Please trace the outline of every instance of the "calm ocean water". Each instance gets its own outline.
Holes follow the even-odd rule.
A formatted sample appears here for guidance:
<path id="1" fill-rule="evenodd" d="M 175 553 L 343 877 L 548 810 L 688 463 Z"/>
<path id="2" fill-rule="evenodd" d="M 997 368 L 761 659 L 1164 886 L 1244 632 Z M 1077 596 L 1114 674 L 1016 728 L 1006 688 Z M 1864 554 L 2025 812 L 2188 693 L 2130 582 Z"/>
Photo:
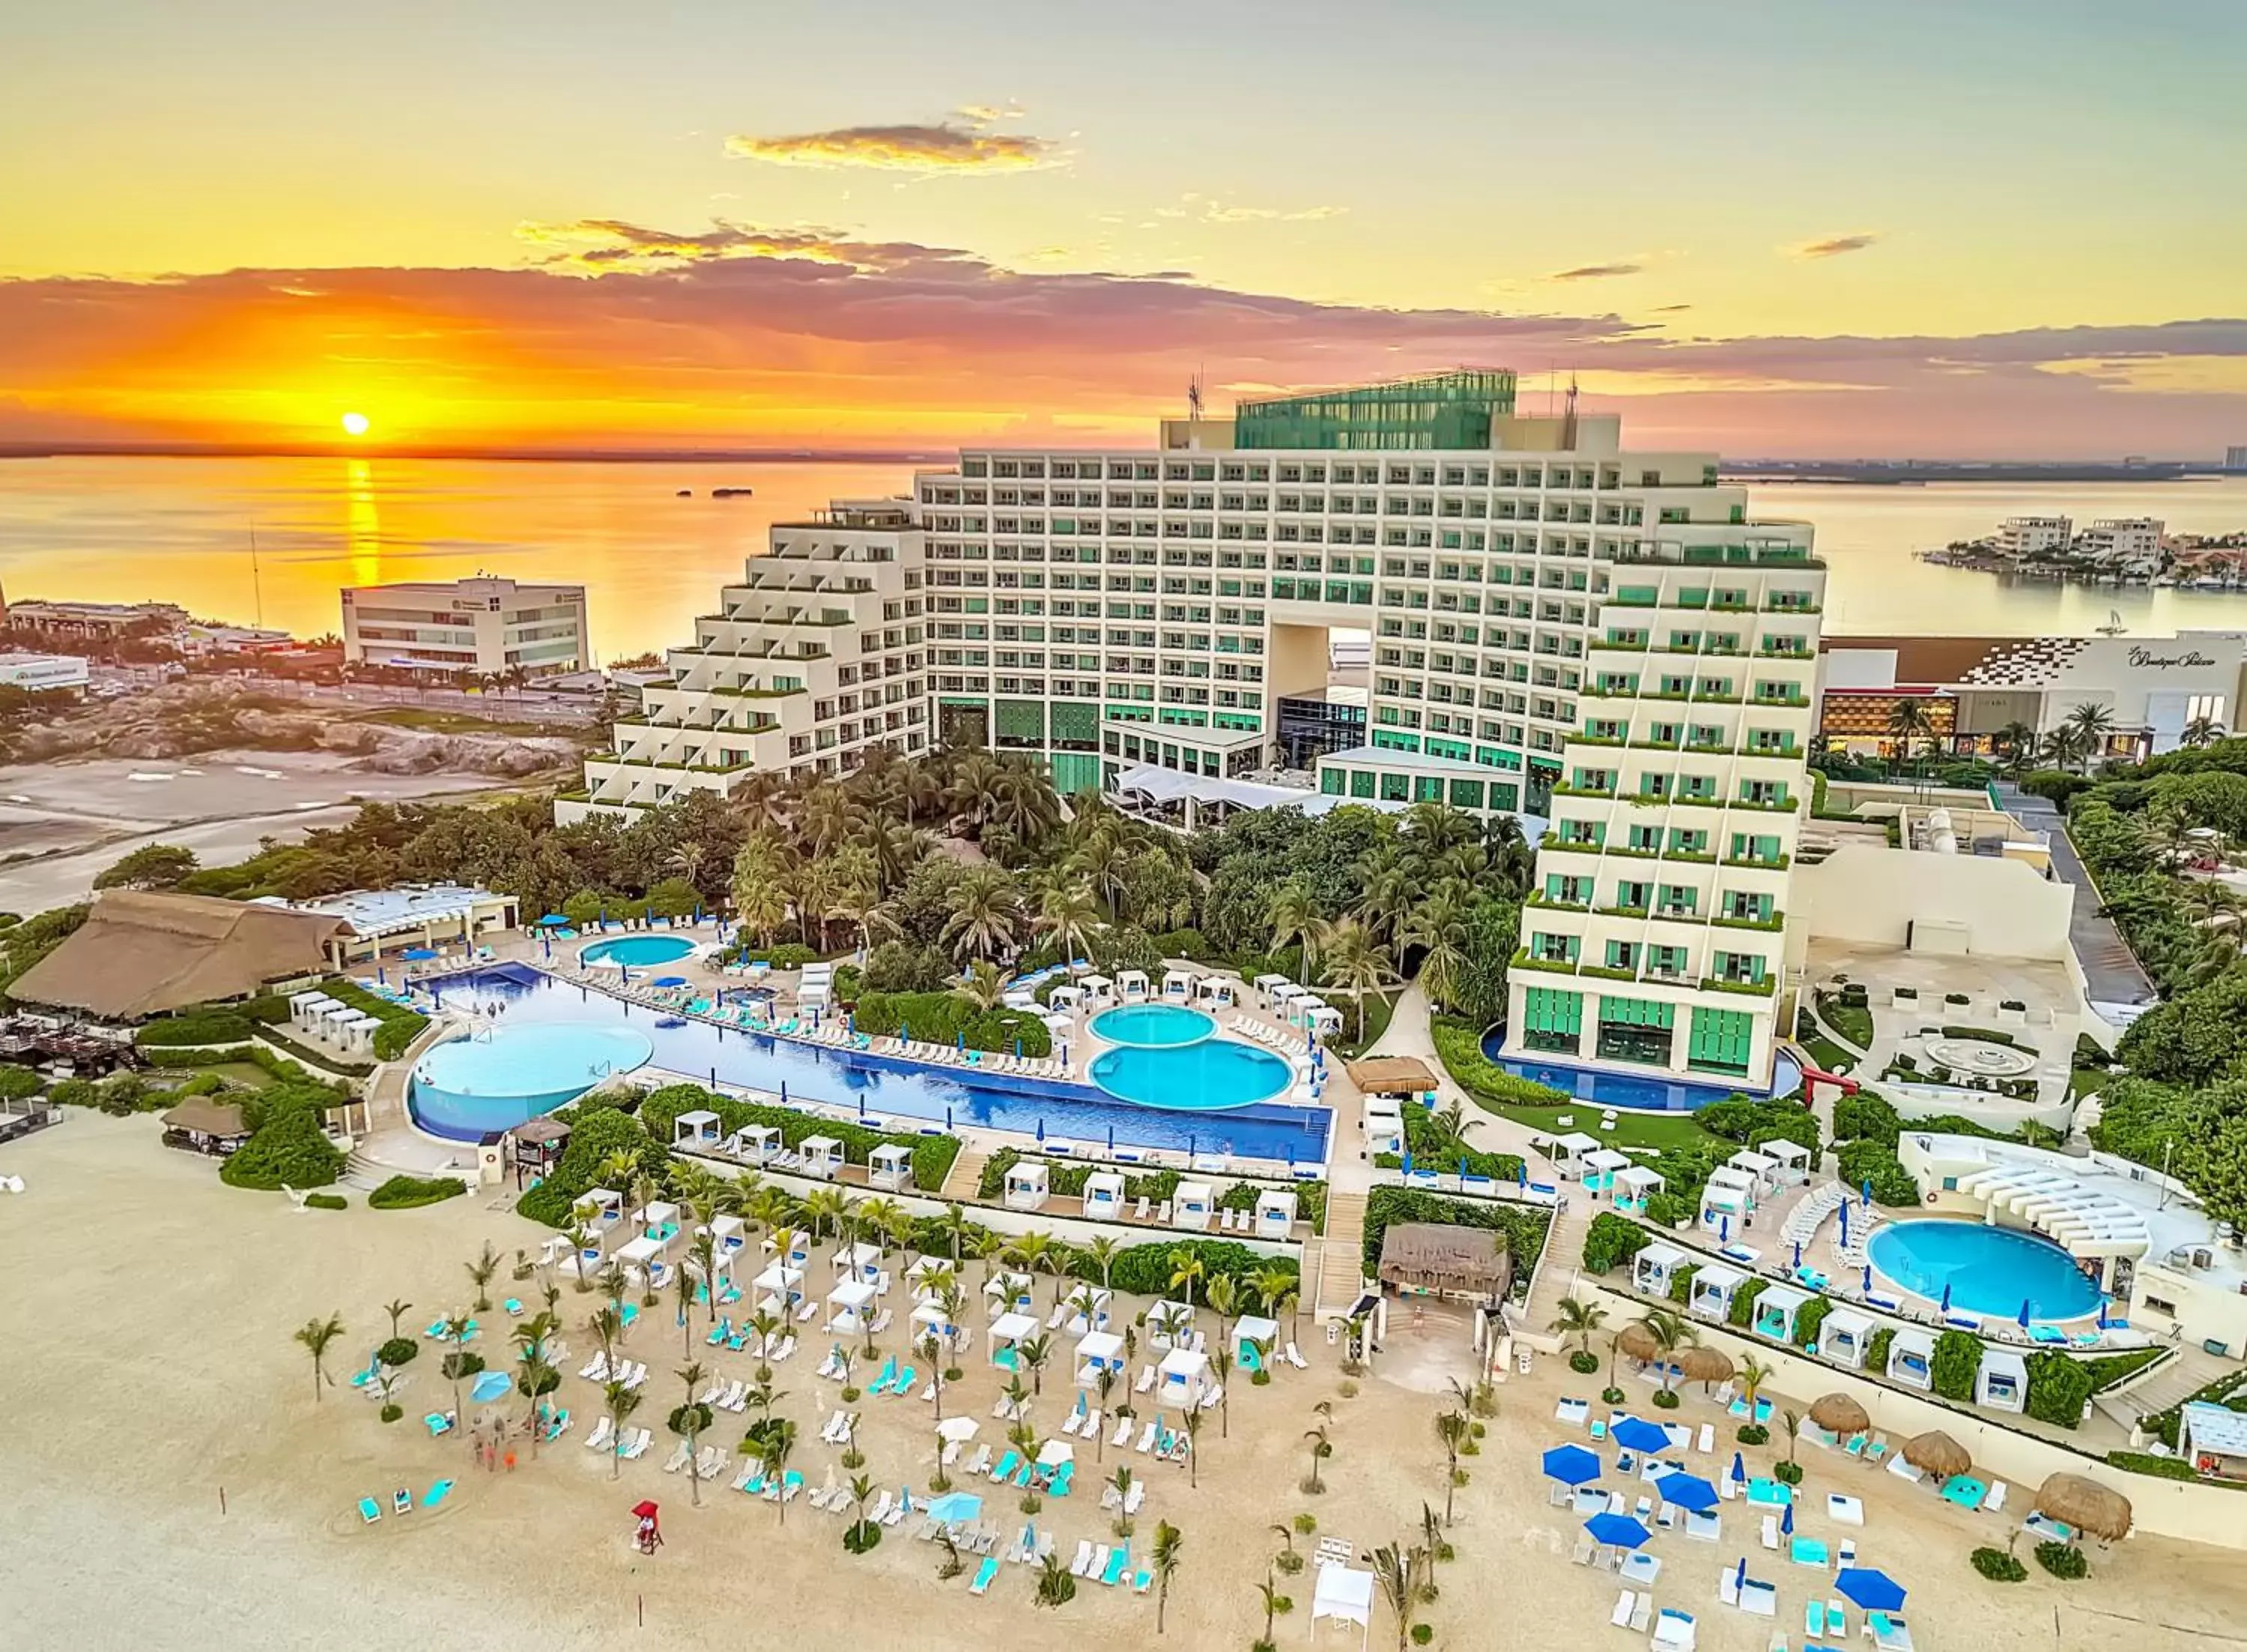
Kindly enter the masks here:
<path id="1" fill-rule="evenodd" d="M 831 498 L 893 495 L 910 486 L 907 464 L 511 462 L 374 459 L 64 459 L 0 461 L 0 583 L 10 597 L 175 600 L 201 615 L 277 625 L 307 635 L 339 629 L 338 588 L 386 580 L 452 578 L 476 571 L 585 584 L 596 646 L 605 659 L 680 643 L 777 520 L 798 520 Z M 2034 635 L 2087 632 L 2115 610 L 2134 633 L 2247 626 L 2247 595 L 2100 589 L 2013 581 L 1920 563 L 1912 553 L 1986 532 L 2007 515 L 2158 515 L 2175 529 L 2202 532 L 2247 529 L 2247 478 L 2100 487 L 1950 484 L 1916 488 L 1772 485 L 1754 489 L 1754 514 L 1811 521 L 1831 570 L 1826 630 L 1834 634 Z M 753 487 L 755 497 L 711 500 L 714 487 Z"/>

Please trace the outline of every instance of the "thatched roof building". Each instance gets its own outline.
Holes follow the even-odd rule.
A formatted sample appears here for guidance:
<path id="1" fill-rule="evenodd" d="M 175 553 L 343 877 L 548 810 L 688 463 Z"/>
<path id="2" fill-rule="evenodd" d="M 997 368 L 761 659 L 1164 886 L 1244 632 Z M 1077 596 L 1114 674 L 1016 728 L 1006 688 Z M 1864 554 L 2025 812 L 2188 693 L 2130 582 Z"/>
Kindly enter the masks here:
<path id="1" fill-rule="evenodd" d="M 1375 1056 L 1344 1063 L 1353 1082 L 1362 1093 L 1419 1096 L 1438 1088 L 1438 1081 L 1424 1062 L 1413 1056 Z"/>
<path id="2" fill-rule="evenodd" d="M 1941 1430 L 1931 1430 L 1912 1437 L 1902 1449 L 1905 1462 L 1943 1480 L 1967 1472 L 1972 1464 L 1970 1453 L 1950 1436 Z"/>
<path id="3" fill-rule="evenodd" d="M 2131 1528 L 2134 1511 L 2127 1497 L 2100 1484 L 2073 1473 L 2059 1472 L 2049 1477 L 2039 1488 L 2034 1501 L 2034 1511 L 2110 1542 L 2125 1537 Z"/>
<path id="4" fill-rule="evenodd" d="M 1847 1395 L 1834 1392 L 1820 1397 L 1810 1408 L 1810 1419 L 1820 1427 L 1838 1434 L 1854 1434 L 1869 1427 L 1869 1416 L 1861 1403 Z"/>
<path id="5" fill-rule="evenodd" d="M 1383 1284 L 1426 1290 L 1503 1297 L 1511 1287 L 1512 1259 L 1505 1235 L 1496 1230 L 1435 1224 L 1406 1223 L 1391 1225 L 1384 1230 L 1377 1274 Z"/>
<path id="6" fill-rule="evenodd" d="M 272 905 L 159 891 L 114 890 L 99 894 L 83 925 L 10 986 L 10 996 L 24 1001 L 82 1011 L 106 1021 L 133 1021 L 200 1004 L 251 996 L 279 983 L 317 976 L 328 971 L 327 942 L 351 927 L 339 917 Z"/>

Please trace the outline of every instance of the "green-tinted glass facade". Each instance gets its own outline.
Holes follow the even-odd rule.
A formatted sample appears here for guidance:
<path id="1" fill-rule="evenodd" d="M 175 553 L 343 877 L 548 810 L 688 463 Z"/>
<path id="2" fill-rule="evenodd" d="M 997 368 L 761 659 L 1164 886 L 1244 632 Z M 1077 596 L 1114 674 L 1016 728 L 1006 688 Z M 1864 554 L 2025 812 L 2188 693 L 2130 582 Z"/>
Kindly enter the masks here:
<path id="1" fill-rule="evenodd" d="M 1748 1013 L 1707 1007 L 1696 1007 L 1692 1013 L 1688 1059 L 1691 1068 L 1737 1075 L 1747 1073 L 1752 1048 L 1754 1018 Z"/>
<path id="2" fill-rule="evenodd" d="M 1473 450 L 1489 448 L 1492 419 L 1513 413 L 1515 396 L 1515 376 L 1509 372 L 1470 370 L 1299 397 L 1238 403 L 1235 414 L 1234 447 L 1245 450 Z"/>

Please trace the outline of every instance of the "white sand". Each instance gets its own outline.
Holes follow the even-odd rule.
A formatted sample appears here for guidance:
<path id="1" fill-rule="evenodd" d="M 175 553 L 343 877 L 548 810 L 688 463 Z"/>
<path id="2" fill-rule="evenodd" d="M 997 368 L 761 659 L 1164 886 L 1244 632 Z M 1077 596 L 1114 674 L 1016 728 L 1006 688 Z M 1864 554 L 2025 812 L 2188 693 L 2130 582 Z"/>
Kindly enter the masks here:
<path id="1" fill-rule="evenodd" d="M 643 1608 L 650 1645 L 1144 1646 L 1154 1602 L 1091 1584 L 1056 1615 L 1033 1608 L 1028 1570 L 1007 1567 L 987 1599 L 934 1579 L 937 1554 L 900 1526 L 867 1558 L 842 1552 L 842 1522 L 797 1502 L 787 1515 L 717 1485 L 692 1510 L 684 1478 L 659 1472 L 681 1353 L 667 1300 L 632 1337 L 629 1350 L 652 1368 L 644 1422 L 659 1441 L 616 1481 L 581 1444 L 598 1403 L 573 1371 L 591 1349 L 581 1323 L 597 1299 L 564 1294 L 572 1368 L 562 1396 L 580 1419 L 563 1444 L 508 1476 L 476 1473 L 463 1444 L 427 1440 L 414 1418 L 446 1398 L 432 1352 L 413 1362 L 406 1421 L 387 1429 L 346 1385 L 316 1403 L 293 1328 L 335 1308 L 351 1327 L 333 1368 L 345 1376 L 386 1330 L 382 1301 L 412 1299 L 411 1329 L 468 1298 L 461 1262 L 488 1237 L 509 1253 L 536 1231 L 475 1197 L 418 1212 L 291 1213 L 283 1198 L 222 1189 L 210 1164 L 158 1147 L 153 1121 L 79 1116 L 4 1154 L 31 1192 L 0 1201 L 0 1245 L 8 1259 L 7 1341 L 0 1346 L 0 1466 L 8 1543 L 0 1561 L 0 1647 L 304 1648 L 380 1635 L 390 1644 L 560 1649 L 625 1645 Z M 1167 1638 L 1181 1646 L 1244 1647 L 1261 1628 L 1253 1588 L 1275 1542 L 1265 1528 L 1303 1508 L 1362 1546 L 1398 1537 L 1441 1490 L 1430 1397 L 1405 1389 L 1463 1354 L 1447 1315 L 1415 1337 L 1400 1314 L 1391 1353 L 1398 1378 L 1337 1403 L 1327 1495 L 1298 1492 L 1309 1404 L 1338 1390 L 1322 1335 L 1304 1339 L 1315 1369 L 1236 1391 L 1230 1440 L 1206 1433 L 1198 1491 L 1179 1469 L 1153 1468 L 1135 1554 L 1164 1517 L 1187 1537 Z M 1887 1475 L 1809 1451 L 1809 1492 L 1855 1492 L 1869 1505 L 1860 1557 L 1906 1581 L 1918 1644 L 1932 1652 L 2235 1644 L 2247 1619 L 2247 1567 L 2233 1553 L 2137 1539 L 2093 1557 L 2090 1582 L 1986 1586 L 1964 1564 L 1974 1542 L 2005 1542 L 2010 1525 L 1951 1511 Z M 1617 1585 L 1567 1564 L 1575 1522 L 1547 1505 L 1535 1453 L 1565 1437 L 1550 1416 L 1558 1392 L 1595 1390 L 1547 1362 L 1536 1378 L 1506 1384 L 1453 1532 L 1459 1553 L 1429 1614 L 1441 1646 L 1622 1647 L 1642 1642 L 1606 1624 Z M 1724 1545 L 1656 1538 L 1666 1567 L 1656 1601 L 1697 1613 L 1704 1649 L 1763 1652 L 1775 1627 L 1796 1647 L 1812 1573 L 1753 1548 L 1752 1527 L 1727 1503 Z M 928 1410 L 918 1400 L 864 1402 L 869 1474 L 925 1485 Z M 823 1335 L 777 1369 L 783 1411 L 802 1425 L 797 1464 L 817 1485 L 833 1454 L 812 1437 L 837 1390 L 814 1376 Z M 355 1500 L 447 1475 L 461 1481 L 448 1509 L 360 1527 Z M 1715 1578 L 1750 1544 L 1752 1573 L 1779 1584 L 1780 1619 L 1747 1619 L 1715 1603 Z M 1091 1461 L 1075 1495 L 1037 1517 L 1070 1553 L 1082 1535 L 1108 1540 Z M 1004 1449 L 988 1414 L 999 1385 L 979 1343 L 954 1399 Z M 661 1501 L 668 1546 L 651 1561 L 630 1552 L 628 1505 L 644 1495 Z M 1278 1631 L 1281 1646 L 1308 1645 L 1308 1574 L 1282 1583 L 1298 1604 Z M 1065 1412 L 1073 1385 L 1049 1370 L 1044 1420 Z M 713 1355 L 696 1334 L 693 1353 L 730 1376 L 749 1374 L 744 1355 Z M 1019 1520 L 1006 1496 L 990 1494 L 986 1516 Z M 1813 1515 L 1802 1529 L 1831 1540 L 1841 1533 Z M 1372 1643 L 1395 1643 L 1385 1608 Z M 1683 1417 L 1711 1415 L 1696 1395 Z"/>

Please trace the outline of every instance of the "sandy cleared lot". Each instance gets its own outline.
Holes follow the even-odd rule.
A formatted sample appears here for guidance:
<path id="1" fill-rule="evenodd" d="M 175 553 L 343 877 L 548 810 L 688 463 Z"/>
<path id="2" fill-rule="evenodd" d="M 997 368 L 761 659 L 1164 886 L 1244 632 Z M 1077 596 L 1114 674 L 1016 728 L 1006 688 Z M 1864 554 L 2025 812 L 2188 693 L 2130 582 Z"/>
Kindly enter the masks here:
<path id="1" fill-rule="evenodd" d="M 284 1199 L 221 1188 L 208 1164 L 159 1148 L 153 1121 L 75 1117 L 0 1159 L 31 1191 L 0 1201 L 0 1241 L 9 1258 L 9 1337 L 0 1369 L 0 1480 L 8 1498 L 4 1644 L 25 1647 L 325 1647 L 377 1630 L 390 1641 L 472 1647 L 603 1648 L 649 1645 L 1144 1647 L 1153 1632 L 1154 1601 L 1090 1584 L 1056 1614 L 1034 1608 L 1028 1569 L 1007 1567 L 986 1599 L 934 1579 L 937 1555 L 902 1526 L 864 1559 L 840 1549 L 842 1522 L 797 1503 L 786 1512 L 715 1485 L 691 1509 L 685 1479 L 659 1471 L 681 1348 L 667 1300 L 627 1343 L 652 1372 L 642 1416 L 659 1442 L 618 1478 L 581 1445 L 598 1402 L 574 1371 L 591 1350 L 582 1321 L 598 1299 L 564 1294 L 572 1355 L 562 1396 L 580 1419 L 563 1443 L 509 1473 L 477 1472 L 464 1444 L 427 1439 L 414 1419 L 445 1396 L 432 1353 L 413 1362 L 406 1421 L 389 1428 L 345 1385 L 315 1403 L 308 1361 L 289 1335 L 308 1318 L 338 1309 L 351 1327 L 334 1369 L 347 1375 L 388 1327 L 382 1302 L 410 1300 L 409 1328 L 468 1300 L 462 1262 L 487 1238 L 510 1253 L 536 1231 L 475 1197 L 417 1212 L 290 1213 Z M 1152 1466 L 1136 1555 L 1161 1517 L 1186 1534 L 1166 1640 L 1192 1647 L 1245 1647 L 1262 1626 L 1253 1590 L 1277 1540 L 1267 1528 L 1305 1508 L 1361 1548 L 1404 1534 L 1441 1492 L 1431 1396 L 1375 1377 L 1345 1400 L 1322 1335 L 1303 1338 L 1313 1369 L 1236 1392 L 1227 1439 L 1205 1434 L 1197 1489 L 1181 1469 Z M 1959 1514 L 1889 1476 L 1810 1452 L 1808 1492 L 1852 1491 L 1868 1505 L 1860 1556 L 1911 1586 L 1910 1621 L 1928 1652 L 2235 1645 L 2247 1620 L 2247 1569 L 2234 1554 L 2136 1539 L 2094 1559 L 2089 1583 L 1989 1587 L 1965 1567 L 1965 1550 L 2011 1532 L 1994 1518 Z M 1439 1646 L 1622 1647 L 1643 1642 L 1607 1624 L 1617 1586 L 1567 1561 L 1575 1521 L 1547 1505 L 1535 1454 L 1570 1435 L 1551 1419 L 1555 1397 L 1580 1384 L 1559 1363 L 1507 1386 L 1458 1505 L 1458 1553 L 1429 1612 Z M 1775 1627 L 1799 1647 L 1803 1600 L 1831 1578 L 1756 1548 L 1738 1504 L 1726 1504 L 1720 1546 L 1659 1534 L 1657 1601 L 1696 1613 L 1704 1649 L 1765 1652 Z M 923 1487 L 932 1448 L 923 1403 L 862 1402 L 868 1474 Z M 814 1437 L 837 1390 L 813 1375 L 826 1337 L 810 1335 L 775 1378 L 803 1437 L 796 1461 L 816 1486 L 834 1455 Z M 1393 1341 L 1398 1374 L 1420 1385 L 1458 1355 L 1456 1322 L 1437 1314 L 1417 1333 L 1400 1313 Z M 1776 1623 L 1718 1607 L 1714 1585 L 1745 1546 L 1782 1602 Z M 1071 1553 L 1080 1536 L 1110 1541 L 1089 1461 L 1073 1495 L 1037 1516 Z M 447 1476 L 461 1482 L 447 1509 L 361 1527 L 353 1504 Z M 1301 1435 L 1317 1399 L 1335 1403 L 1328 1492 L 1303 1495 Z M 980 1343 L 951 1402 L 1004 1449 L 990 1411 L 999 1384 Z M 668 1546 L 651 1561 L 629 1550 L 627 1508 L 644 1495 L 661 1501 Z M 1278 1629 L 1281 1646 L 1308 1646 L 1308 1574 L 1282 1583 L 1297 1604 Z M 1049 1370 L 1039 1417 L 1050 1428 L 1074 1396 L 1069 1378 Z M 745 1355 L 712 1355 L 696 1332 L 692 1352 L 730 1376 L 751 1372 Z M 991 1493 L 986 1516 L 1020 1522 L 1007 1494 Z M 718 1440 L 732 1444 L 740 1420 L 721 1416 Z M 1395 1643 L 1384 1610 L 1373 1644 Z M 1812 1515 L 1806 1533 L 1841 1535 Z M 1711 1415 L 1695 1396 L 1684 1420 Z"/>
<path id="2" fill-rule="evenodd" d="M 97 874 L 135 846 L 160 842 L 191 847 L 206 864 L 224 864 L 254 853 L 265 837 L 289 841 L 314 827 L 340 823 L 356 812 L 352 799 L 399 802 L 492 789 L 492 777 L 472 775 L 394 775 L 351 770 L 346 757 L 315 753 L 223 752 L 173 760 L 113 760 L 0 767 L 0 858 L 35 854 L 43 857 L 0 866 L 0 898 L 12 910 L 31 913 L 83 898 Z"/>

